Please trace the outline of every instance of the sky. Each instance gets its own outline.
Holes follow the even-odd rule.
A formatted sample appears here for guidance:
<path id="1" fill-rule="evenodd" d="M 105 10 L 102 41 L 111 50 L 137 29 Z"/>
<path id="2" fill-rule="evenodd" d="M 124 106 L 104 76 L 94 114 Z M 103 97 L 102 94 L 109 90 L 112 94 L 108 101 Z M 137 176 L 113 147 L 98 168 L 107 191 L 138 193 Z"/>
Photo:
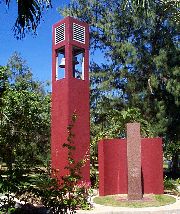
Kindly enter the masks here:
<path id="1" fill-rule="evenodd" d="M 39 26 L 37 30 L 37 36 L 32 36 L 32 34 L 27 34 L 23 40 L 18 40 L 14 38 L 14 34 L 12 29 L 14 25 L 16 18 L 17 13 L 15 1 L 11 0 L 9 9 L 6 8 L 5 4 L 0 1 L 0 65 L 2 66 L 6 65 L 8 60 L 12 54 L 16 51 L 20 53 L 23 59 L 25 59 L 28 65 L 32 70 L 33 75 L 35 79 L 42 81 L 51 80 L 51 58 L 52 36 L 52 25 L 57 22 L 63 18 L 57 11 L 57 7 L 62 7 L 70 2 L 67 0 L 52 0 L 53 8 L 48 10 L 44 12 L 43 17 Z"/>

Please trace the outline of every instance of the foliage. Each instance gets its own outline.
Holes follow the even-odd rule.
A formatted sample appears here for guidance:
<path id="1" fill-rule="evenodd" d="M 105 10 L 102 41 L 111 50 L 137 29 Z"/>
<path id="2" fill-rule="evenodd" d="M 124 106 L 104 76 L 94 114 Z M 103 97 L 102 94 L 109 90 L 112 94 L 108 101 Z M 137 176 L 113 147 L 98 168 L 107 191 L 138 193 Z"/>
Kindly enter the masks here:
<path id="1" fill-rule="evenodd" d="M 75 191 L 76 197 L 78 200 L 77 207 L 84 210 L 89 210 L 91 207 L 90 197 L 92 193 L 91 187 L 91 183 L 87 182 L 81 182 L 75 186 Z"/>
<path id="2" fill-rule="evenodd" d="M 13 29 L 16 37 L 20 39 L 24 37 L 27 32 L 31 31 L 34 33 L 36 33 L 37 26 L 40 24 L 40 20 L 41 20 L 44 9 L 49 9 L 47 8 L 51 7 L 51 0 L 40 0 L 42 1 L 36 0 L 27 0 L 29 1 L 18 0 L 17 2 L 16 0 L 17 8 L 17 18 Z M 11 0 L 6 0 L 5 3 L 8 8 L 10 7 Z"/>
<path id="3" fill-rule="evenodd" d="M 30 165 L 31 167 L 40 164 L 44 163 L 45 165 L 45 160 L 47 160 L 47 151 L 49 151 L 49 141 L 50 119 L 50 98 L 49 94 L 44 91 L 43 86 L 40 82 L 33 80 L 31 71 L 30 70 L 20 56 L 16 52 L 11 58 L 8 64 L 8 67 L 1 67 L 0 70 L 1 74 L 3 77 L 3 81 L 1 82 L 1 86 L 4 90 L 1 97 L 1 101 L 0 112 L 1 112 L 0 137 L 1 150 L 0 152 L 1 162 L 5 162 L 9 170 L 14 164 L 18 167 L 22 168 Z"/>
<path id="4" fill-rule="evenodd" d="M 137 12 L 142 14 L 145 15 L 149 15 L 151 8 L 155 5 L 153 4 L 157 3 L 163 6 L 164 7 L 164 11 L 169 10 L 173 13 L 172 14 L 170 17 L 172 20 L 178 22 L 176 23 L 180 23 L 180 13 L 179 9 L 180 3 L 178 0 L 161 0 L 157 1 L 153 0 L 144 0 L 140 1 L 134 0 L 131 1 L 127 0 L 123 0 L 124 7 L 130 7 L 132 11 L 133 12 L 137 13 Z"/>
<path id="5" fill-rule="evenodd" d="M 37 165 L 46 166 L 48 161 L 49 145 L 49 139 L 50 119 L 49 115 L 50 111 L 50 96 L 44 89 L 43 84 L 33 79 L 32 73 L 26 63 L 19 54 L 15 53 L 10 59 L 7 66 L 0 66 L 0 78 L 1 76 L 0 85 L 0 103 L 1 101 L 0 110 L 0 144 L 1 148 L 0 153 L 0 193 L 6 194 L 7 197 L 3 200 L 8 200 L 8 206 L 2 207 L 0 209 L 9 209 L 13 204 L 9 203 L 13 200 L 12 193 L 18 192 L 23 185 L 29 181 L 29 176 L 33 170 L 36 171 Z"/>
<path id="6" fill-rule="evenodd" d="M 108 1 L 104 0 L 96 1 L 83 1 L 78 0 L 70 2 L 72 4 L 59 11 L 64 15 L 69 15 L 75 17 L 90 24 L 91 49 L 95 52 L 100 49 L 104 58 L 103 63 L 99 64 L 91 62 L 91 100 L 92 136 L 92 150 L 97 151 L 97 145 L 95 141 L 101 137 L 120 137 L 125 135 L 124 130 L 124 126 L 125 122 L 138 121 L 142 123 L 142 129 L 141 131 L 143 136 L 158 136 L 164 138 L 164 148 L 165 154 L 172 156 L 173 162 L 173 168 L 177 168 L 177 161 L 180 145 L 180 130 L 179 95 L 180 89 L 178 84 L 179 80 L 180 69 L 179 58 L 180 51 L 179 46 L 179 26 L 177 20 L 173 19 L 175 11 L 179 14 L 178 4 L 173 4 L 173 1 L 129 1 L 126 6 L 124 1 Z M 122 118 L 124 116 L 128 115 L 127 119 Z M 178 20 L 179 15 L 175 16 Z"/>
<path id="7" fill-rule="evenodd" d="M 179 179 L 175 180 L 171 179 L 173 178 L 167 178 L 169 177 L 165 176 L 164 181 L 164 188 L 165 190 L 169 190 L 177 192 L 178 191 Z"/>
<path id="8" fill-rule="evenodd" d="M 99 179 L 98 170 L 97 166 L 99 165 L 95 165 L 95 166 L 92 164 L 91 165 L 90 171 L 90 175 L 91 187 L 94 189 L 98 189 L 99 187 Z M 96 153 L 92 153 L 92 159 L 94 159 L 94 157 L 98 157 L 96 155 Z M 91 163 L 92 163 L 95 161 L 91 161 Z M 97 162 L 97 161 L 95 162 L 96 164 Z"/>
<path id="9" fill-rule="evenodd" d="M 15 199 L 20 191 L 22 191 L 22 189 L 26 188 L 30 181 L 29 172 L 31 171 L 14 167 L 11 169 L 7 168 L 7 170 L 3 169 L 4 170 L 0 170 L 0 192 L 2 195 L 0 199 L 0 205 L 1 203 L 0 210 L 6 213 L 13 213 L 14 210 L 15 212 L 15 206 L 16 202 Z"/>
<path id="10" fill-rule="evenodd" d="M 94 18 L 96 19 L 98 14 L 97 11 L 102 9 L 101 6 L 102 5 L 105 7 L 112 7 L 113 4 L 117 5 L 117 7 L 121 7 L 122 10 L 128 10 L 132 13 L 135 14 L 139 14 L 144 17 L 150 16 L 151 18 L 152 14 L 151 9 L 157 4 L 163 7 L 163 12 L 168 12 L 169 14 L 169 18 L 173 21 L 177 22 L 178 25 L 180 21 L 180 13 L 179 9 L 180 3 L 178 0 L 158 0 L 160 1 L 152 0 L 144 0 L 140 1 L 134 0 L 128 1 L 130 0 L 123 0 L 120 2 L 114 1 L 108 2 L 105 0 L 98 1 L 94 0 L 88 1 L 72 0 L 70 4 L 64 8 L 58 10 L 65 15 L 70 14 L 77 17 L 81 14 L 81 11 L 78 15 L 77 10 L 81 6 L 83 10 L 84 8 L 84 4 L 87 4 L 87 8 L 86 12 L 88 12 L 88 16 L 87 19 L 89 20 L 90 15 L 88 7 L 91 7 L 95 13 L 96 16 Z M 69 8 L 73 9 L 73 11 L 70 11 Z"/>
<path id="11" fill-rule="evenodd" d="M 11 169 L 7 168 L 7 170 L 2 170 L 0 176 L 0 192 L 7 196 L 2 202 L 3 206 L 0 207 L 0 211 L 5 211 L 7 212 L 13 209 L 15 204 L 14 199 L 15 198 L 19 199 L 19 201 L 24 201 L 26 204 L 31 203 L 37 203 L 43 205 L 51 213 L 75 213 L 75 209 L 91 209 L 91 204 L 89 198 L 91 193 L 90 188 L 90 183 L 80 181 L 81 177 L 81 169 L 86 162 L 86 157 L 82 160 L 76 162 L 73 158 L 73 152 L 75 148 L 73 144 L 73 139 L 74 135 L 72 131 L 75 122 L 77 117 L 75 113 L 72 117 L 72 123 L 67 127 L 68 133 L 67 143 L 64 143 L 64 147 L 68 149 L 68 164 L 65 168 L 70 172 L 59 180 L 57 176 L 57 171 L 52 169 L 52 171 L 43 169 L 42 167 L 32 168 L 28 170 L 22 169 L 15 167 Z M 23 207 L 17 209 L 19 210 L 23 209 Z"/>

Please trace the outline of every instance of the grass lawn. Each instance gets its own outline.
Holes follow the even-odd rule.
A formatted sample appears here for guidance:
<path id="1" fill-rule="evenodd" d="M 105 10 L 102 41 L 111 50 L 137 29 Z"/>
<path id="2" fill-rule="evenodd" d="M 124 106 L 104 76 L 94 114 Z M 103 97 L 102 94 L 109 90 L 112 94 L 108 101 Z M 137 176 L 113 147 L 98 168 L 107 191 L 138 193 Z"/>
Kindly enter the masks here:
<path id="1" fill-rule="evenodd" d="M 177 202 L 175 201 L 177 200 L 173 197 L 168 195 L 159 195 L 147 194 L 149 195 L 144 195 L 142 200 L 138 201 L 128 201 L 126 195 L 118 195 L 102 196 L 94 198 L 94 202 L 98 204 L 109 206 L 124 207 L 138 208 L 145 207 L 157 207 L 166 205 Z"/>

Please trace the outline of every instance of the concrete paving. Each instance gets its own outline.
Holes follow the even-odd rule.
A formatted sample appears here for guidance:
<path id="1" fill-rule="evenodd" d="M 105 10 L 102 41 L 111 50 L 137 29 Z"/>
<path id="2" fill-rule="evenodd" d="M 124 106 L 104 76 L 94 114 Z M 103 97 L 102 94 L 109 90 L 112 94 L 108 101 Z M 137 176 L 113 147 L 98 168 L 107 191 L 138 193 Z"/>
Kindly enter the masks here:
<path id="1" fill-rule="evenodd" d="M 180 197 L 176 197 L 176 202 L 172 204 L 159 207 L 155 207 L 137 208 L 119 207 L 106 206 L 93 203 L 94 208 L 93 209 L 89 211 L 79 210 L 76 212 L 79 214 L 180 214 Z"/>

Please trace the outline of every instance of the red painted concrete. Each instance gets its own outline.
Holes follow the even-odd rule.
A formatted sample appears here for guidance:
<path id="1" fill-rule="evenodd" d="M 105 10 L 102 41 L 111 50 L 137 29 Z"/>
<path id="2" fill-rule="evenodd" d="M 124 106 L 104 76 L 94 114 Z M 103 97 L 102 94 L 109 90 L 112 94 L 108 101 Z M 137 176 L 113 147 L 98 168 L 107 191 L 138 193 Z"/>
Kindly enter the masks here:
<path id="1" fill-rule="evenodd" d="M 140 141 L 142 141 L 142 178 L 144 185 L 143 184 L 144 192 L 144 193 L 148 193 L 161 194 L 164 192 L 163 181 L 163 158 L 162 143 L 162 139 L 160 138 L 144 138 Z"/>
<path id="2" fill-rule="evenodd" d="M 127 159 L 126 155 L 127 151 L 126 144 L 126 140 L 122 139 L 109 139 L 111 140 L 106 139 L 99 142 L 98 146 L 98 150 L 99 172 L 99 193 L 101 196 L 122 193 L 127 193 Z"/>
<path id="3" fill-rule="evenodd" d="M 52 169 L 59 171 L 58 176 L 59 179 L 64 175 L 68 173 L 65 167 L 68 163 L 67 158 L 67 149 L 62 146 L 65 142 L 66 144 L 68 135 L 67 128 L 71 121 L 72 116 L 75 110 L 77 114 L 77 120 L 73 129 L 75 136 L 73 139 L 74 145 L 76 149 L 73 154 L 75 161 L 82 160 L 86 154 L 89 155 L 90 135 L 89 105 L 89 33 L 88 24 L 80 22 L 70 17 L 68 17 L 53 25 L 53 34 L 52 57 L 52 95 L 51 118 L 51 153 Z M 72 48 L 75 46 L 83 49 L 85 53 L 84 80 L 73 78 Z M 56 81 L 56 52 L 60 47 L 65 47 L 65 78 Z M 85 27 L 86 43 L 84 44 L 72 40 L 72 23 L 76 23 L 80 25 Z M 67 24 L 66 25 L 65 32 L 65 40 L 55 45 L 55 28 L 63 23 Z M 90 181 L 90 164 L 88 160 L 85 166 L 82 170 L 83 181 Z"/>
<path id="4" fill-rule="evenodd" d="M 100 196 L 115 194 L 127 194 L 127 150 L 127 144 L 126 139 L 106 139 L 100 141 L 98 145 L 99 174 L 99 192 Z M 143 193 L 163 194 L 163 163 L 162 142 L 162 138 L 147 138 L 145 139 L 141 139 L 141 149 L 142 157 L 141 155 L 142 169 L 142 187 Z"/>

